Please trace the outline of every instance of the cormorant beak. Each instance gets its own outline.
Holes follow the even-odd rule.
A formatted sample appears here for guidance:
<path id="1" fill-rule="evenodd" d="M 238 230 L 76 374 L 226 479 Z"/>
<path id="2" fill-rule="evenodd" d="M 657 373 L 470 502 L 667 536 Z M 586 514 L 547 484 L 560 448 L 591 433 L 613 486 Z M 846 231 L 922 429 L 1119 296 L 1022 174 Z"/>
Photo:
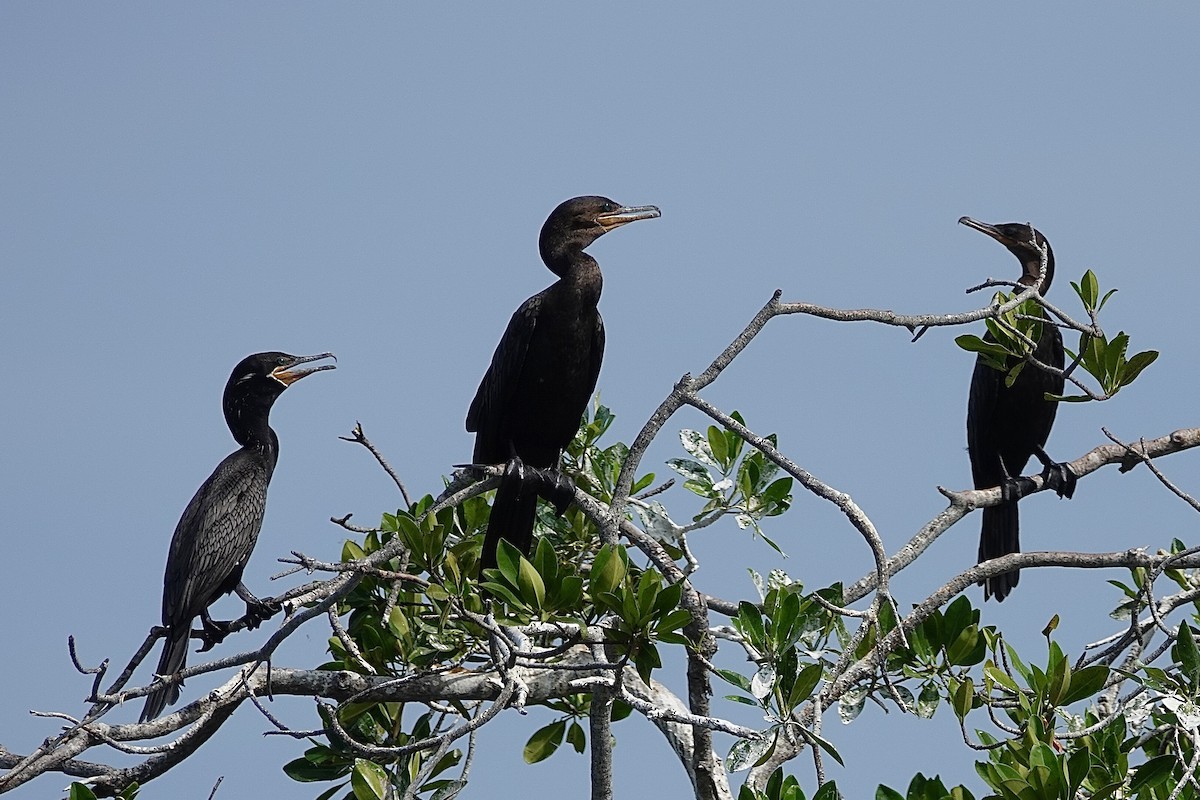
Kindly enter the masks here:
<path id="1" fill-rule="evenodd" d="M 959 223 L 985 234 L 999 242 L 1007 247 L 1011 247 L 1015 245 L 1027 245 L 1027 243 L 1014 241 L 1000 232 L 995 226 L 985 223 L 979 221 L 967 216 L 964 216 L 959 219 Z"/>
<path id="2" fill-rule="evenodd" d="M 335 364 L 329 364 L 299 369 L 295 369 L 299 365 L 327 358 L 333 358 L 336 362 L 336 356 L 331 353 L 323 353 L 314 355 L 295 357 L 291 363 L 277 367 L 269 375 L 286 387 L 306 376 L 320 371 L 336 369 Z"/>
<path id="3" fill-rule="evenodd" d="M 631 222 L 646 219 L 657 218 L 661 216 L 660 210 L 656 206 L 628 207 L 622 207 L 613 212 L 600 215 L 596 218 L 596 222 L 607 232 Z"/>

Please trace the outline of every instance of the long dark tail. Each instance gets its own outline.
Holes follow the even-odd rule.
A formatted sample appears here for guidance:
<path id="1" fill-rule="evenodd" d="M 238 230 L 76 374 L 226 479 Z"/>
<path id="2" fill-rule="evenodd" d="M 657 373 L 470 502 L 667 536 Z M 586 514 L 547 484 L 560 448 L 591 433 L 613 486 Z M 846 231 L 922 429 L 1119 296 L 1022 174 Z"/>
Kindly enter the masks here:
<path id="1" fill-rule="evenodd" d="M 978 556 L 980 562 L 1020 551 L 1018 504 L 1014 501 L 983 509 L 981 535 Z M 1019 570 L 1013 570 L 984 580 L 980 582 L 984 587 L 985 600 L 993 596 L 999 601 L 1003 601 L 1019 582 Z"/>
<path id="2" fill-rule="evenodd" d="M 185 667 L 190 634 L 190 625 L 182 626 L 182 630 L 178 635 L 173 631 L 169 633 L 155 674 L 165 676 L 173 675 Z M 159 716 L 166 705 L 175 703 L 179 698 L 182 681 L 168 686 L 164 686 L 156 689 L 148 695 L 139 722 L 147 722 Z"/>
<path id="3" fill-rule="evenodd" d="M 507 540 L 527 556 L 530 552 L 538 497 L 539 480 L 524 480 L 517 475 L 504 474 L 498 489 L 492 507 L 481 556 L 481 568 L 495 568 L 499 539 Z"/>

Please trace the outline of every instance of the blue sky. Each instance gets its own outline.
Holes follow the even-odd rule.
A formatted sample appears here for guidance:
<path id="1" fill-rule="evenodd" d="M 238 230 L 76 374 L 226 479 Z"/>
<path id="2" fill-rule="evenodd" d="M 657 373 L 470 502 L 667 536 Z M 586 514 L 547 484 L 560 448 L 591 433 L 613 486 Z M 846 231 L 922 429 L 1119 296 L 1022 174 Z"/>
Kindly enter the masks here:
<path id="1" fill-rule="evenodd" d="M 7 621 L 0 743 L 24 753 L 57 727 L 27 710 L 80 711 L 89 683 L 69 666 L 65 637 L 76 634 L 83 659 L 123 661 L 157 620 L 167 542 L 184 504 L 232 444 L 220 413 L 220 392 L 232 366 L 250 351 L 337 352 L 340 369 L 308 380 L 283 396 L 271 419 L 283 443 L 263 534 L 246 580 L 261 595 L 289 549 L 331 558 L 341 545 L 330 515 L 373 521 L 400 501 L 364 451 L 336 439 L 359 420 L 415 492 L 436 492 L 450 465 L 470 458 L 464 413 L 510 313 L 552 278 L 537 259 L 536 234 L 547 213 L 567 196 L 596 193 L 662 208 L 663 218 L 621 230 L 591 248 L 604 268 L 608 346 L 599 388 L 627 441 L 683 372 L 702 370 L 778 287 L 786 299 L 913 312 L 967 311 L 983 301 L 962 291 L 988 277 L 1015 277 L 1015 261 L 996 244 L 954 223 L 964 213 L 988 221 L 1032 221 L 1054 244 L 1059 270 L 1051 298 L 1072 308 L 1068 283 L 1089 268 L 1118 293 L 1101 322 L 1164 354 L 1139 382 L 1110 403 L 1063 408 L 1049 446 L 1056 458 L 1073 459 L 1102 441 L 1101 425 L 1131 439 L 1195 425 L 1194 305 L 1200 290 L 1195 42 L 1200 14 L 1190 3 L 1128 9 L 1109 4 L 895 5 L 561 4 L 52 4 L 13 2 L 0 5 L 0 333 L 6 360 L 0 406 L 0 502 L 8 576 L 0 590 Z M 969 485 L 963 420 L 972 359 L 939 330 L 913 344 L 898 330 L 794 317 L 776 320 L 705 396 L 768 433 L 802 466 L 855 497 L 893 550 L 944 506 L 934 487 Z M 1042 495 L 1022 505 L 1026 548 L 1105 550 L 1191 540 L 1195 516 L 1141 471 L 1087 478 L 1070 504 Z M 794 509 L 767 529 L 791 556 L 784 564 L 729 523 L 695 537 L 705 589 L 731 598 L 752 592 L 744 568 L 781 566 L 811 586 L 856 578 L 869 568 L 869 552 L 831 506 L 798 494 Z M 979 785 L 950 719 L 923 722 L 870 711 L 846 729 L 829 716 L 826 731 L 852 766 L 831 773 L 851 798 L 923 771 Z M 146 790 L 151 797 L 202 797 L 222 774 L 221 798 L 317 795 L 278 771 L 302 747 L 261 733 L 269 726 L 247 707 L 193 759 Z M 1069 648 L 1110 632 L 1108 573 L 1027 572 L 1012 598 L 984 615 L 1035 648 L 1041 626 L 1058 611 Z M 487 728 L 469 799 L 586 780 L 586 759 L 565 752 L 532 769 L 519 764 L 524 738 L 550 717 L 537 712 Z M 652 727 L 633 718 L 617 726 L 618 795 L 687 797 L 682 773 Z M 893 585 L 903 607 L 974 561 L 978 520 L 967 519 Z M 296 666 L 318 663 L 326 632 L 313 626 L 278 658 Z M 1198 460 L 1185 453 L 1161 464 L 1183 487 L 1200 487 Z M 278 702 L 279 713 L 299 728 L 313 724 L 312 703 Z M 51 775 L 13 794 L 41 798 L 66 782 Z M 672 434 L 649 453 L 648 469 L 680 453 Z M 692 508 L 679 488 L 663 497 L 668 507 Z M 707 423 L 682 413 L 667 430 Z M 727 704 L 719 712 L 757 724 Z M 810 786 L 809 762 L 793 764 Z"/>

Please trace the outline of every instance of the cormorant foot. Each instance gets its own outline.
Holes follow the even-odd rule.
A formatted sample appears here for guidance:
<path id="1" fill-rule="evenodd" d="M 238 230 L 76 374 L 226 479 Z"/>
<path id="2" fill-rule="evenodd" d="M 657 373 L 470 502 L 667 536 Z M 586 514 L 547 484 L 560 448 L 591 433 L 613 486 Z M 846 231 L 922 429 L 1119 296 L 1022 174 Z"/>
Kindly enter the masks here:
<path id="1" fill-rule="evenodd" d="M 1077 478 L 1066 463 L 1052 463 L 1045 466 L 1041 476 L 1046 486 L 1054 490 L 1060 498 L 1072 499 L 1077 483 Z"/>
<path id="2" fill-rule="evenodd" d="M 1021 489 L 1020 479 L 1006 477 L 1000 485 L 1002 500 L 1004 503 L 1015 502 L 1023 496 Z"/>
<path id="3" fill-rule="evenodd" d="M 259 599 L 255 597 L 253 601 L 247 601 L 245 619 L 247 629 L 254 630 L 262 623 L 281 611 L 283 607 L 281 603 L 273 598 Z"/>
<path id="4" fill-rule="evenodd" d="M 519 456 L 514 455 L 505 465 L 505 469 L 503 477 L 506 480 L 516 480 L 523 483 L 527 477 L 527 468 Z"/>
<path id="5" fill-rule="evenodd" d="M 1054 462 L 1042 447 L 1036 447 L 1034 454 L 1042 464 L 1044 469 L 1041 475 L 1047 487 L 1054 489 L 1060 498 L 1072 498 L 1077 482 L 1077 478 L 1065 462 Z"/>
<path id="6" fill-rule="evenodd" d="M 221 643 L 233 629 L 234 621 L 213 621 L 206 611 L 201 616 L 202 629 L 198 636 L 194 633 L 195 638 L 199 638 L 203 644 L 196 652 L 205 652 L 212 649 L 216 645 Z"/>
<path id="7" fill-rule="evenodd" d="M 558 515 L 563 515 L 574 500 L 575 486 L 571 478 L 557 468 L 552 468 L 539 471 L 543 483 L 538 492 L 542 497 L 553 505 Z"/>

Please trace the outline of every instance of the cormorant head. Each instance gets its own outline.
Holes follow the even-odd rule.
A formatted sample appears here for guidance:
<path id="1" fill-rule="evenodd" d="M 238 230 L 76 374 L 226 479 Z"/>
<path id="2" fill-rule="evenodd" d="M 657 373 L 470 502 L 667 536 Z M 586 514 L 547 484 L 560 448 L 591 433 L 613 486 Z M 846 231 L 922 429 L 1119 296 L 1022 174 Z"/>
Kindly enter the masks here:
<path id="1" fill-rule="evenodd" d="M 243 359 L 234 369 L 225 387 L 223 405 L 227 423 L 239 443 L 244 444 L 245 432 L 260 422 L 264 424 L 269 411 L 275 400 L 291 384 L 312 373 L 336 368 L 333 364 L 306 367 L 300 366 L 327 358 L 335 358 L 331 352 L 307 356 L 297 356 L 275 351 L 252 354 Z"/>
<path id="2" fill-rule="evenodd" d="M 1039 289 L 1040 293 L 1044 295 L 1049 288 L 1053 278 L 1055 265 L 1053 252 L 1046 238 L 1038 231 L 1025 223 L 1008 223 L 992 225 L 965 216 L 960 218 L 959 223 L 986 234 L 1002 244 L 1017 257 L 1023 267 L 1023 274 L 1019 281 L 1022 285 L 1033 286 L 1042 272 L 1042 255 L 1041 248 L 1045 247 L 1046 259 L 1045 276 Z"/>
<path id="3" fill-rule="evenodd" d="M 602 235 L 623 225 L 639 220 L 660 217 L 660 210 L 654 206 L 624 207 L 605 197 L 599 196 L 580 196 L 563 202 L 550 214 L 542 228 L 538 245 L 543 259 L 549 269 L 562 276 L 572 257 L 580 252 Z"/>

